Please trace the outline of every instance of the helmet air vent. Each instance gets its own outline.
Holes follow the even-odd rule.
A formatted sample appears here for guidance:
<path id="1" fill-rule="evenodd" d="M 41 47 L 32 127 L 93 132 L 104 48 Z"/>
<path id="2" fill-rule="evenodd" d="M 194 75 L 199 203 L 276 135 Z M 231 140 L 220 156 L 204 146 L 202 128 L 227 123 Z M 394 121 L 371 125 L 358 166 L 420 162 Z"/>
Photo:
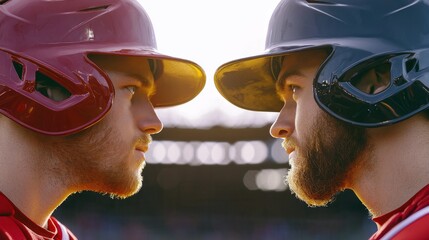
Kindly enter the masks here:
<path id="1" fill-rule="evenodd" d="M 9 1 L 11 0 L 0 0 L 0 5 L 2 5 L 8 2 Z"/>
<path id="2" fill-rule="evenodd" d="M 99 6 L 87 8 L 79 10 L 79 12 L 85 12 L 96 11 L 105 10 L 111 5 L 101 5 L 103 6 Z"/>
<path id="3" fill-rule="evenodd" d="M 334 5 L 335 3 L 330 2 L 326 1 L 318 0 L 308 0 L 306 1 L 310 4 L 323 4 Z"/>
<path id="4" fill-rule="evenodd" d="M 411 72 L 412 70 L 419 71 L 419 69 L 418 62 L 416 58 L 412 58 L 408 60 L 405 63 L 406 70 L 407 72 Z"/>
<path id="5" fill-rule="evenodd" d="M 71 93 L 65 88 L 55 81 L 46 75 L 38 71 L 36 73 L 36 90 L 44 96 L 54 101 L 59 102 L 64 100 L 70 97 Z"/>
<path id="6" fill-rule="evenodd" d="M 23 70 L 23 65 L 20 63 L 16 61 L 12 61 L 13 63 L 14 68 L 20 79 L 22 80 Z"/>

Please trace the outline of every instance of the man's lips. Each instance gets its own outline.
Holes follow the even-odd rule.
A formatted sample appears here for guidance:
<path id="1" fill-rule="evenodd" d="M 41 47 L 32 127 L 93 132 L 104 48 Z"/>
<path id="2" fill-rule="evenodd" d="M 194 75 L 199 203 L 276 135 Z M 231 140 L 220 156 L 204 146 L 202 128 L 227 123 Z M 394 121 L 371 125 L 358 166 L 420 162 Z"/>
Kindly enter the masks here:
<path id="1" fill-rule="evenodd" d="M 148 145 L 137 145 L 135 149 L 142 152 L 147 152 L 148 148 Z"/>
<path id="2" fill-rule="evenodd" d="M 295 151 L 295 145 L 293 144 L 289 141 L 285 140 L 282 144 L 283 148 L 286 150 L 287 154 L 290 154 Z"/>
<path id="3" fill-rule="evenodd" d="M 295 148 L 293 147 L 287 147 L 286 150 L 287 154 L 290 154 L 295 151 Z"/>
<path id="4" fill-rule="evenodd" d="M 139 151 L 144 152 L 144 153 L 148 151 L 149 145 L 152 141 L 151 136 L 149 135 L 144 135 L 136 139 L 135 145 L 135 149 Z"/>

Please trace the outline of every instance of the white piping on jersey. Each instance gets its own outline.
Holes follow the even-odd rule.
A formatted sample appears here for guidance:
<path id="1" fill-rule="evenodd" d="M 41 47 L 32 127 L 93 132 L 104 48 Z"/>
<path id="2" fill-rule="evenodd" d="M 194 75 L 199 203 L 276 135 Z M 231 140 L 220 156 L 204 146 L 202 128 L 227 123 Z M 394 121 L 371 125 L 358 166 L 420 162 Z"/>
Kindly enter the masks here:
<path id="1" fill-rule="evenodd" d="M 429 206 L 426 207 L 414 213 L 410 216 L 398 224 L 382 237 L 381 240 L 389 240 L 406 227 L 417 220 L 418 219 L 428 214 L 429 214 Z"/>
<path id="2" fill-rule="evenodd" d="M 61 232 L 62 240 L 70 240 L 69 235 L 66 228 L 62 223 L 58 222 L 58 223 L 60 227 Z"/>

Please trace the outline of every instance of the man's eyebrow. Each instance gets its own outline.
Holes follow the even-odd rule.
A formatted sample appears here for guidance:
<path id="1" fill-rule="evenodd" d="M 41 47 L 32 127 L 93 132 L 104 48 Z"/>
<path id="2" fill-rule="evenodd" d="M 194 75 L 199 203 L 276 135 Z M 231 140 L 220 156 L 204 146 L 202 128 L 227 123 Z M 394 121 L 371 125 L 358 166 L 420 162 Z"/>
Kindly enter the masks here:
<path id="1" fill-rule="evenodd" d="M 125 75 L 138 80 L 139 81 L 144 85 L 142 86 L 148 87 L 152 87 L 150 86 L 154 85 L 154 81 L 152 80 L 150 80 L 142 74 L 141 73 L 127 72 Z"/>
<path id="2" fill-rule="evenodd" d="M 147 77 L 140 73 L 138 73 L 128 72 L 130 73 L 126 73 L 126 75 L 132 78 L 136 79 L 140 82 L 142 83 L 142 87 L 147 88 L 149 93 L 152 95 L 154 94 L 156 90 L 156 86 L 154 80 L 151 80 L 147 78 Z"/>
<path id="3" fill-rule="evenodd" d="M 299 70 L 301 69 L 292 69 L 284 71 L 280 74 L 276 82 L 276 88 L 278 91 L 283 89 L 288 78 L 292 77 L 293 76 L 299 76 L 304 77 L 304 74 Z"/>

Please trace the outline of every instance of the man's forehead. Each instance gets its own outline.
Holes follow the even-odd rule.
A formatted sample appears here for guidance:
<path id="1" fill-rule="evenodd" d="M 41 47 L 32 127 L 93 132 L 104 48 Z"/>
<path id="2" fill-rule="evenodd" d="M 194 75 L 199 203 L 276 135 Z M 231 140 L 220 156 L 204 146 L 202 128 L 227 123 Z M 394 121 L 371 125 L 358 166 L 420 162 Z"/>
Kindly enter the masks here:
<path id="1" fill-rule="evenodd" d="M 296 75 L 299 76 L 305 76 L 303 72 L 309 69 L 318 69 L 327 57 L 328 53 L 319 49 L 309 50 L 294 53 L 282 56 L 281 60 L 279 73 L 276 80 L 280 80 L 284 81 L 285 78 Z"/>
<path id="2" fill-rule="evenodd" d="M 316 66 L 319 67 L 322 62 L 327 58 L 328 54 L 329 53 L 325 50 L 321 49 L 315 49 L 311 50 L 307 50 L 293 53 L 286 55 L 282 58 L 282 68 L 299 69 L 307 68 Z"/>
<path id="3" fill-rule="evenodd" d="M 124 75 L 136 80 L 140 81 L 144 87 L 148 87 L 149 88 L 154 87 L 155 83 L 154 84 L 154 79 L 151 72 L 150 71 L 146 71 L 144 72 L 135 72 L 137 73 L 129 72 L 120 72 Z"/>
<path id="4" fill-rule="evenodd" d="M 153 80 L 154 82 L 151 64 L 150 62 L 151 60 L 143 57 L 133 56 L 111 55 L 94 54 L 89 57 L 94 63 L 104 71 L 109 72 L 113 72 L 120 75 L 125 76 L 128 78 L 133 78 L 142 82 L 146 86 L 154 85 Z"/>
<path id="5" fill-rule="evenodd" d="M 149 62 L 147 58 L 134 56 L 110 55 L 92 55 L 88 57 L 100 67 L 104 69 L 108 69 L 114 71 L 128 72 L 133 74 L 137 74 L 142 73 L 146 71 L 150 71 L 151 70 Z"/>

